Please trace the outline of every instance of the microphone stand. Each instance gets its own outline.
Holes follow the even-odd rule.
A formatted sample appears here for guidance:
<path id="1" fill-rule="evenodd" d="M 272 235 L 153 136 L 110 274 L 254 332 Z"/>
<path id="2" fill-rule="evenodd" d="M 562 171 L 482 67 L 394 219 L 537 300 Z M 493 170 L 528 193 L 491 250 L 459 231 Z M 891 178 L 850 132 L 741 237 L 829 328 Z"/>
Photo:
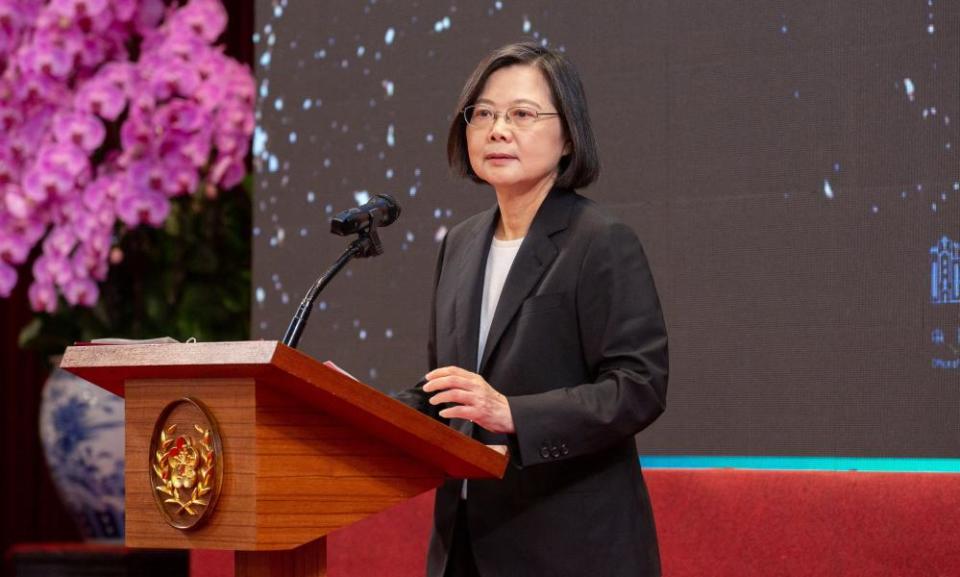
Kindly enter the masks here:
<path id="1" fill-rule="evenodd" d="M 290 323 L 281 343 L 292 348 L 296 348 L 313 307 L 315 300 L 323 289 L 342 268 L 353 258 L 365 258 L 378 256 L 384 252 L 376 229 L 375 221 L 371 219 L 369 226 L 358 232 L 358 238 L 354 240 L 335 262 L 314 284 L 305 295 L 296 313 Z"/>

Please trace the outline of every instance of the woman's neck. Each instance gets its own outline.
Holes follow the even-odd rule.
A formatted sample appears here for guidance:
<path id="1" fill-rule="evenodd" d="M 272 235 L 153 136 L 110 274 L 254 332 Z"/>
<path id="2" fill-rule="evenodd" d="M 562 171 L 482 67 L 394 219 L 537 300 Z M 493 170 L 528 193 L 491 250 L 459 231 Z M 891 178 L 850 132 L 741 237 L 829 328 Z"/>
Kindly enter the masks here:
<path id="1" fill-rule="evenodd" d="M 513 240 L 525 237 L 530 226 L 537 212 L 552 188 L 555 181 L 555 175 L 538 183 L 534 187 L 521 191 L 506 189 L 496 189 L 497 200 L 499 207 L 500 216 L 494 236 L 499 240 Z"/>

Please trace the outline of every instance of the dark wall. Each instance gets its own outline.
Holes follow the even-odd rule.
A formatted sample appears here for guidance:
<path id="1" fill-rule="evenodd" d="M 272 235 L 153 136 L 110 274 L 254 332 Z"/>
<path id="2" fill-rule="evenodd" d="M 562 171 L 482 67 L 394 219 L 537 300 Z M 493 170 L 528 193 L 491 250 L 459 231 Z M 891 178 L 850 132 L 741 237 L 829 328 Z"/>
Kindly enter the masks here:
<path id="1" fill-rule="evenodd" d="M 424 2 L 290 3 L 284 7 L 258 1 L 256 52 L 259 82 L 254 259 L 254 337 L 279 338 L 306 288 L 343 248 L 344 241 L 325 232 L 329 215 L 377 193 L 393 193 L 404 206 L 401 221 L 383 232 L 386 255 L 353 264 L 327 289 L 301 345 L 319 359 L 332 359 L 382 390 L 409 386 L 424 372 L 430 284 L 437 242 L 447 228 L 495 201 L 490 189 L 450 177 L 445 162 L 445 134 L 460 87 L 477 61 L 494 46 L 529 37 L 563 49 L 580 69 L 586 85 L 604 165 L 602 179 L 584 193 L 602 202 L 635 228 L 649 253 L 670 329 L 672 373 L 667 414 L 639 439 L 650 453 L 811 454 L 862 456 L 956 456 L 960 450 L 960 304 L 933 297 L 931 249 L 941 241 L 960 242 L 960 87 L 960 4 L 943 2 L 719 1 L 564 3 L 540 1 Z"/>

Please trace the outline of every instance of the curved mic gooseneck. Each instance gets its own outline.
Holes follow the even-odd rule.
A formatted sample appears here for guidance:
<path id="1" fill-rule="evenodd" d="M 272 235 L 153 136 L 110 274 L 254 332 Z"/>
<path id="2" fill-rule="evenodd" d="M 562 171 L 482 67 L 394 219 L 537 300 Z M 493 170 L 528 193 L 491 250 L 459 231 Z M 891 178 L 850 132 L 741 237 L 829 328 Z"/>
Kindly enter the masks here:
<path id="1" fill-rule="evenodd" d="M 393 223 L 399 213 L 399 207 L 392 198 L 386 195 L 376 195 L 380 202 L 389 201 L 395 209 L 392 214 L 392 218 L 387 220 L 370 217 L 363 222 L 365 226 L 355 231 L 358 235 L 334 263 L 312 286 L 306 293 L 288 327 L 281 343 L 296 349 L 316 299 L 322 290 L 343 267 L 353 258 L 365 258 L 378 256 L 384 252 L 377 231 L 377 223 L 382 222 L 383 227 Z M 336 228 L 336 216 L 331 226 L 334 234 L 345 234 Z"/>

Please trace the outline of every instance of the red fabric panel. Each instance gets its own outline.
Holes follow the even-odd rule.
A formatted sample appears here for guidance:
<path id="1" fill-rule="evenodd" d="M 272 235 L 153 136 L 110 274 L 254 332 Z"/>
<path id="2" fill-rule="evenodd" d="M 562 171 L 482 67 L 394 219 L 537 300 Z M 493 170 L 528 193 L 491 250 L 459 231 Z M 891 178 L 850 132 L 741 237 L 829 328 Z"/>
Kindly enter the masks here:
<path id="1" fill-rule="evenodd" d="M 960 475 L 709 470 L 658 470 L 645 473 L 653 500 L 665 575 L 672 577 L 774 575 L 870 577 L 920 575 L 960 575 Z"/>
<path id="2" fill-rule="evenodd" d="M 191 550 L 189 568 L 191 577 L 234 577 L 235 566 L 234 555 L 234 551 L 208 550 Z"/>
<path id="3" fill-rule="evenodd" d="M 426 566 L 426 550 L 432 522 L 434 491 L 431 491 L 330 535 L 328 542 L 328 571 L 331 577 L 389 576 L 394 577 L 424 577 Z"/>
<path id="4" fill-rule="evenodd" d="M 829 576 L 864 577 L 960 574 L 960 475 L 706 470 L 645 470 L 654 506 L 665 577 Z M 328 545 L 329 572 L 332 577 L 423 577 L 433 498 L 432 492 L 331 535 Z"/>

